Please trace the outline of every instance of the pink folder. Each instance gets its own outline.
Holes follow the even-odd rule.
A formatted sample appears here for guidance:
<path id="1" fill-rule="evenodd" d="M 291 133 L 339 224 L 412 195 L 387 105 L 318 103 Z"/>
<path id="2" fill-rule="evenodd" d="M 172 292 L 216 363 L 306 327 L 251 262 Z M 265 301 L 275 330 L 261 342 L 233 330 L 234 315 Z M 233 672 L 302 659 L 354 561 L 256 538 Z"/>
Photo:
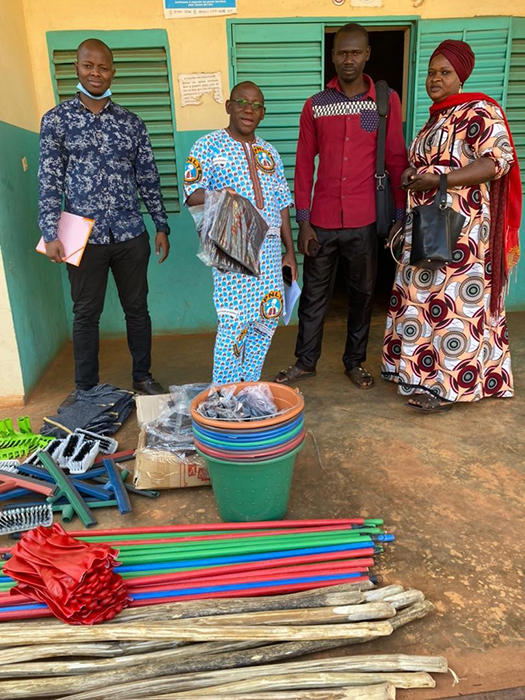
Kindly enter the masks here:
<path id="1" fill-rule="evenodd" d="M 59 219 L 57 235 L 64 247 L 65 255 L 65 261 L 74 266 L 79 266 L 92 229 L 94 224 L 94 220 L 89 219 L 63 211 Z M 46 252 L 44 240 L 41 238 L 36 248 L 37 252 L 45 254 Z"/>

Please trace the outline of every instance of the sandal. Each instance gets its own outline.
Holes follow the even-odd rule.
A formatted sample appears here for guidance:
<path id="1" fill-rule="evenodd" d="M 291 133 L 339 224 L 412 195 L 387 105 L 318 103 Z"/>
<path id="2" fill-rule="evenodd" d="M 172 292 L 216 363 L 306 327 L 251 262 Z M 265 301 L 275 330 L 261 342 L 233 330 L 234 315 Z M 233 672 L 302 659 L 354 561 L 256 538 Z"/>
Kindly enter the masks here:
<path id="1" fill-rule="evenodd" d="M 364 368 L 359 366 L 349 369 L 345 370 L 345 374 L 352 382 L 356 386 L 360 389 L 364 390 L 369 389 L 374 386 L 374 380 L 371 374 Z"/>
<path id="2" fill-rule="evenodd" d="M 432 413 L 450 411 L 452 408 L 452 402 L 443 402 L 443 400 L 431 394 L 423 393 L 418 393 L 405 404 L 405 405 L 417 411 L 428 413 Z"/>
<path id="3" fill-rule="evenodd" d="M 280 372 L 275 378 L 274 382 L 281 384 L 286 384 L 299 381 L 300 380 L 315 376 L 317 374 L 315 370 L 303 370 L 296 365 L 293 365 L 288 368 Z"/>

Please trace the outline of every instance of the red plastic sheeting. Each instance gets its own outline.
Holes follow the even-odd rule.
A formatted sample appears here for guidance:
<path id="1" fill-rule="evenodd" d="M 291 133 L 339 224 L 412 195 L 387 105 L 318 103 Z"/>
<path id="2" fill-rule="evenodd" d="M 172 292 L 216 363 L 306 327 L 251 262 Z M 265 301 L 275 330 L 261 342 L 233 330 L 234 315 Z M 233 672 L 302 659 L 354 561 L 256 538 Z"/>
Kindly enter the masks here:
<path id="1" fill-rule="evenodd" d="M 80 624 L 91 625 L 111 619 L 129 604 L 128 590 L 122 577 L 114 572 L 118 552 L 108 545 L 99 543 L 94 544 L 79 541 L 69 536 L 59 524 L 55 523 L 51 528 L 39 527 L 24 534 L 21 540 L 12 550 L 13 557 L 3 567 L 3 574 L 11 577 L 19 583 L 12 591 L 13 596 L 20 594 L 31 600 L 46 603 L 56 617 L 70 624 Z"/>

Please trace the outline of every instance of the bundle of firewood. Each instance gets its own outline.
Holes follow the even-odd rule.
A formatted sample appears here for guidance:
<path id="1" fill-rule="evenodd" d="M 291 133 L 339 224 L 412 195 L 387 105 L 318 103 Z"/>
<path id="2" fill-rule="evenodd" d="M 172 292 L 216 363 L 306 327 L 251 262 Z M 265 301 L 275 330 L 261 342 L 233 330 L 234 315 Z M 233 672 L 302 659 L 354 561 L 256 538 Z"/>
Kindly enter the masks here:
<path id="1" fill-rule="evenodd" d="M 330 699 L 388 700 L 395 697 L 396 688 L 431 688 L 436 684 L 430 673 L 447 673 L 447 661 L 441 657 L 394 655 L 356 655 L 294 661 L 290 659 L 365 642 L 392 634 L 396 629 L 426 615 L 433 607 L 420 591 L 394 586 L 374 588 L 370 581 L 299 593 L 261 598 L 240 598 L 191 601 L 127 610 L 111 622 L 93 627 L 70 627 L 55 619 L 0 624 L 0 698 L 71 698 L 77 700 L 199 697 L 255 700 Z"/>

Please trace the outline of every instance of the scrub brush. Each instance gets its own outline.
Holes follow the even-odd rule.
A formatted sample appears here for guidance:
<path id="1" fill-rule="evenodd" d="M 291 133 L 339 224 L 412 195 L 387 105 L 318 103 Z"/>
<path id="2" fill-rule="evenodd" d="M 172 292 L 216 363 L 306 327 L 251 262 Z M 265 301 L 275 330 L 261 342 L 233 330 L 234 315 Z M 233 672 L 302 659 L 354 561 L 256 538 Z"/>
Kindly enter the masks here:
<path id="1" fill-rule="evenodd" d="M 8 472 L 17 473 L 19 472 L 19 460 L 0 460 L 0 470 Z"/>
<path id="2" fill-rule="evenodd" d="M 45 503 L 44 504 L 10 509 L 0 512 L 0 535 L 5 535 L 30 530 L 39 526 L 49 527 L 53 521 L 53 513 L 51 504 Z"/>
<path id="3" fill-rule="evenodd" d="M 86 430 L 77 428 L 75 431 L 76 434 L 80 434 L 86 438 L 96 441 L 100 442 L 100 451 L 104 454 L 112 454 L 116 452 L 118 448 L 118 443 L 115 439 Z"/>

